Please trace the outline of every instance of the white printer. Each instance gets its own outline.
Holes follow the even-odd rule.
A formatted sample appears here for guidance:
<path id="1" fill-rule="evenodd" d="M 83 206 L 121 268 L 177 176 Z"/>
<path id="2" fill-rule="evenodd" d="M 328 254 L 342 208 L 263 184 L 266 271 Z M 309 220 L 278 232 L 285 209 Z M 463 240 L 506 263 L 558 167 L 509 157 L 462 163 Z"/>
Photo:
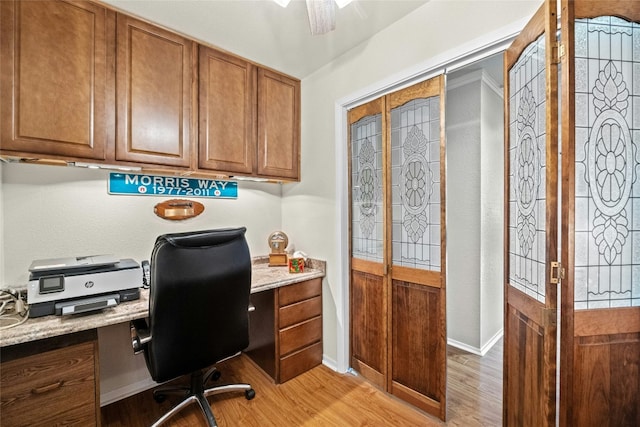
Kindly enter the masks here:
<path id="1" fill-rule="evenodd" d="M 29 306 L 29 317 L 39 317 L 52 314 L 61 315 L 81 313 L 116 306 L 119 302 L 138 299 L 140 295 L 140 287 L 142 283 L 142 270 L 139 264 L 132 259 L 118 259 L 111 255 L 97 255 L 77 257 L 37 260 L 32 262 L 29 268 L 30 274 L 27 290 L 27 302 Z"/>

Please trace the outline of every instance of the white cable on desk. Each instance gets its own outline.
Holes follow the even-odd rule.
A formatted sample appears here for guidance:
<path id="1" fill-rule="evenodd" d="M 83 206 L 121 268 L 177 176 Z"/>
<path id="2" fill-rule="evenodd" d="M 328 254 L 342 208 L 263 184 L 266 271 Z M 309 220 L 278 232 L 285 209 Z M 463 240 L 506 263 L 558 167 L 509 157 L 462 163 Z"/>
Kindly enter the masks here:
<path id="1" fill-rule="evenodd" d="M 2 290 L 0 294 L 0 322 L 7 320 L 14 322 L 9 324 L 0 326 L 0 330 L 8 329 L 23 324 L 28 318 L 29 311 L 28 307 L 22 299 L 19 292 L 11 290 Z"/>
<path id="2" fill-rule="evenodd" d="M 0 315 L 0 321 L 2 321 L 6 319 L 11 319 L 16 321 L 17 322 L 6 325 L 0 326 L 0 330 L 4 330 L 12 328 L 22 324 L 28 320 L 28 309 L 27 312 L 22 316 L 18 314 L 14 314 Z"/>

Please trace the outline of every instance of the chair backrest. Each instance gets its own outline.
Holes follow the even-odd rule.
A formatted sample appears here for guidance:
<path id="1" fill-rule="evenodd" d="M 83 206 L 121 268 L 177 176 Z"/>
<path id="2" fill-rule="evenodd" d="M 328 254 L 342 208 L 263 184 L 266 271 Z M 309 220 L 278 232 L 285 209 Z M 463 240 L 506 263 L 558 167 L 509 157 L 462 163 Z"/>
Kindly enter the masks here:
<path id="1" fill-rule="evenodd" d="M 251 259 L 245 236 L 246 228 L 236 228 L 169 234 L 158 237 L 151 257 L 150 270 L 149 325 L 152 338 L 145 352 L 146 361 L 152 378 L 159 383 L 209 366 L 246 348 L 249 342 L 248 325 L 248 312 L 251 281 Z"/>

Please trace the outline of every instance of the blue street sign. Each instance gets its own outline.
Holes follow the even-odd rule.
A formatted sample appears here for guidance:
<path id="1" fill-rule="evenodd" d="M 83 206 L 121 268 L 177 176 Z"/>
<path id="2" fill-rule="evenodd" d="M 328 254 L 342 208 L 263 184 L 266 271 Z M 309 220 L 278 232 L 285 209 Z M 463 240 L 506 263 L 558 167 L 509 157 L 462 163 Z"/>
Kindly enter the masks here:
<path id="1" fill-rule="evenodd" d="M 214 198 L 237 198 L 237 182 L 206 179 L 200 178 L 172 177 L 159 176 L 142 174 L 135 174 L 112 172 L 109 177 L 108 188 L 108 194 L 141 195 L 168 196 L 197 197 Z"/>

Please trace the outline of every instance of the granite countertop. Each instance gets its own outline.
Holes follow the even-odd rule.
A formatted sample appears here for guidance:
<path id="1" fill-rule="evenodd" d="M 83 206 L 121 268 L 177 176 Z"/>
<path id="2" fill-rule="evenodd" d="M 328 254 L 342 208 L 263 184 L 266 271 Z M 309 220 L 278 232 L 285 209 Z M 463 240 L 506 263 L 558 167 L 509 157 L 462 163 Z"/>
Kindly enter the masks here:
<path id="1" fill-rule="evenodd" d="M 115 307 L 96 312 L 66 316 L 47 316 L 30 319 L 18 326 L 0 331 L 0 347 L 8 346 L 71 333 L 127 322 L 134 319 L 147 317 L 148 313 L 148 301 L 149 293 L 148 289 L 141 289 L 140 299 L 134 301 L 121 303 Z M 268 267 L 268 257 L 253 258 L 252 281 L 252 293 L 258 292 L 325 276 L 326 262 L 312 259 L 308 260 L 303 273 L 290 274 L 287 267 Z"/>

